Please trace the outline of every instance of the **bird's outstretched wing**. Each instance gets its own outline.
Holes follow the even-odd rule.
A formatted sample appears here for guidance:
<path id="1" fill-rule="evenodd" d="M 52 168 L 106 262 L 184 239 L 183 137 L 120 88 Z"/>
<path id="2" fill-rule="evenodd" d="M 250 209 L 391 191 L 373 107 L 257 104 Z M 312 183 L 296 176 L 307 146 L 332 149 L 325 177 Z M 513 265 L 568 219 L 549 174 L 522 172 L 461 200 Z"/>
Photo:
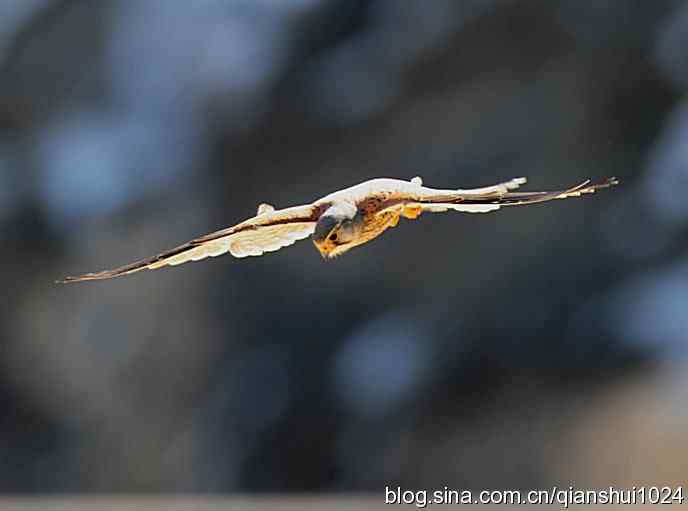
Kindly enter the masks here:
<path id="1" fill-rule="evenodd" d="M 482 189 L 457 191 L 457 197 L 453 199 L 449 198 L 444 193 L 442 197 L 435 198 L 431 197 L 425 197 L 420 201 L 406 204 L 407 207 L 417 207 L 420 211 L 435 212 L 444 212 L 450 210 L 473 213 L 481 213 L 495 211 L 504 206 L 509 206 L 533 204 L 558 199 L 564 199 L 593 193 L 597 190 L 610 187 L 618 184 L 618 179 L 611 178 L 599 183 L 591 183 L 589 179 L 578 185 L 565 190 L 536 192 L 514 192 L 506 191 L 516 188 L 525 182 L 525 178 L 518 178 L 504 184 Z M 484 193 L 474 193 L 474 191 L 484 191 Z"/>
<path id="2" fill-rule="evenodd" d="M 156 269 L 167 265 L 174 266 L 190 261 L 197 261 L 205 258 L 218 256 L 228 252 L 235 257 L 257 256 L 283 248 L 309 236 L 313 233 L 320 209 L 317 205 L 298 206 L 277 210 L 266 204 L 260 204 L 257 215 L 237 225 L 200 237 L 153 257 L 141 260 L 118 268 L 66 278 L 57 282 L 62 283 L 107 279 L 137 272 L 146 269 Z"/>

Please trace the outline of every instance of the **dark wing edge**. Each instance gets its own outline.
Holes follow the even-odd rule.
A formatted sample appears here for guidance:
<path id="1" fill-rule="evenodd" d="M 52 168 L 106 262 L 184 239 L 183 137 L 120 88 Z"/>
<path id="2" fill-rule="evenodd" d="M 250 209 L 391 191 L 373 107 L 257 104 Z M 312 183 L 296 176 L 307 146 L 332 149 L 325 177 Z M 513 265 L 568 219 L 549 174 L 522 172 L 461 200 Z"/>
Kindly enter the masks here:
<path id="1" fill-rule="evenodd" d="M 619 180 L 615 177 L 610 177 L 603 181 L 596 183 L 587 180 L 575 186 L 565 190 L 538 192 L 509 192 L 491 202 L 502 205 L 507 206 L 531 204 L 558 199 L 566 199 L 572 197 L 579 197 L 585 194 L 591 194 L 599 190 L 612 187 L 619 184 Z"/>
<path id="2" fill-rule="evenodd" d="M 199 240 L 193 240 L 182 245 L 161 253 L 156 256 L 144 259 L 122 266 L 113 269 L 73 276 L 68 276 L 63 279 L 55 281 L 59 284 L 64 284 L 85 281 L 109 279 L 134 273 L 145 269 L 149 269 L 157 263 L 161 263 L 165 260 L 200 246 Z"/>
<path id="3" fill-rule="evenodd" d="M 435 212 L 445 212 L 451 210 L 472 213 L 485 213 L 498 210 L 504 206 L 528 205 L 546 202 L 557 199 L 566 199 L 572 197 L 579 197 L 585 194 L 591 194 L 598 190 L 617 185 L 619 182 L 617 178 L 612 177 L 598 183 L 591 183 L 590 179 L 565 190 L 534 192 L 509 192 L 503 191 L 498 194 L 492 191 L 492 187 L 485 188 L 490 193 L 478 194 L 473 197 L 466 195 L 450 200 L 437 201 L 433 200 L 425 201 L 420 201 L 414 204 L 420 207 L 422 211 Z"/>
<path id="4" fill-rule="evenodd" d="M 321 209 L 313 205 L 307 205 L 265 212 L 234 226 L 205 235 L 154 256 L 112 269 L 68 277 L 55 281 L 58 285 L 78 282 L 109 279 L 131 274 L 147 269 L 157 269 L 163 266 L 181 264 L 188 261 L 199 260 L 209 256 L 216 256 L 228 252 L 225 242 L 231 237 L 242 233 L 259 232 L 263 229 L 279 226 L 286 228 L 291 224 L 303 226 L 317 221 Z M 186 255 L 193 255 L 192 251 L 199 252 L 198 258 L 193 257 L 187 258 Z M 286 242 L 281 246 L 287 246 L 295 241 Z M 237 257 L 255 254 L 248 253 Z M 264 251 L 272 251 L 276 249 L 272 248 Z M 210 249 L 214 245 L 217 249 Z"/>

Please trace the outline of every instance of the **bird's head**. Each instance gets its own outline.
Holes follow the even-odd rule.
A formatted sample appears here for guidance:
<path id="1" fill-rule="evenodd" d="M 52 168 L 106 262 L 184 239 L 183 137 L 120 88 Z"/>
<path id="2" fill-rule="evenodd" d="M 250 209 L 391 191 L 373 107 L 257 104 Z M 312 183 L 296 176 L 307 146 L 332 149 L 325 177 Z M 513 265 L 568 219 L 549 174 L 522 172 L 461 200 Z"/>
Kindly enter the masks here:
<path id="1" fill-rule="evenodd" d="M 351 204 L 338 204 L 330 207 L 323 213 L 316 224 L 312 239 L 319 252 L 325 259 L 337 257 L 360 243 L 359 239 L 362 225 L 362 218 L 355 206 Z"/>

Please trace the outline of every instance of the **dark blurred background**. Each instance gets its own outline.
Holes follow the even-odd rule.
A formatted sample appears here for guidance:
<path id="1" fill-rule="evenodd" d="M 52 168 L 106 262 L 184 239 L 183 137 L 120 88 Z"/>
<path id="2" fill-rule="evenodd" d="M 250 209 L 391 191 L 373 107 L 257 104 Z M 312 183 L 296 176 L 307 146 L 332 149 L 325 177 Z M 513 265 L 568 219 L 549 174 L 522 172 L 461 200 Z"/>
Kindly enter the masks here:
<path id="1" fill-rule="evenodd" d="M 683 483 L 688 469 L 688 200 L 688 102 L 688 1 L 330 0 L 3 0 L 0 6 L 0 229 L 3 296 L 0 307 L 0 492 L 225 492 L 380 491 L 384 487 L 526 488 Z M 425 215 L 332 262 L 323 262 L 309 241 L 261 258 L 222 258 L 105 282 L 57 287 L 55 278 L 130 262 L 251 216 L 261 201 L 281 207 L 305 202 L 372 177 L 415 177 L 436 188 L 481 186 L 525 174 L 531 189 L 558 189 L 588 178 L 620 177 L 622 186 L 583 198 L 483 215 Z"/>

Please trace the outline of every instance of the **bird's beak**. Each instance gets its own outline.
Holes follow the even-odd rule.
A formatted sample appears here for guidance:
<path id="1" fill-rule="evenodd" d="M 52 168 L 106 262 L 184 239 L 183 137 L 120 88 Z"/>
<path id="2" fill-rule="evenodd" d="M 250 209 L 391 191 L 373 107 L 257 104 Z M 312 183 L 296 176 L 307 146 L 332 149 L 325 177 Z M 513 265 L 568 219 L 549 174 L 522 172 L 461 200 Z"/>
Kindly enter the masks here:
<path id="1" fill-rule="evenodd" d="M 313 240 L 313 243 L 316 248 L 323 259 L 327 259 L 328 257 L 328 251 L 324 243 L 322 244 L 318 243 L 317 241 Z"/>
<path id="2" fill-rule="evenodd" d="M 338 247 L 327 240 L 319 243 L 315 241 L 314 243 L 319 252 L 321 256 L 324 260 L 328 260 L 332 259 L 336 257 L 335 252 Z"/>

